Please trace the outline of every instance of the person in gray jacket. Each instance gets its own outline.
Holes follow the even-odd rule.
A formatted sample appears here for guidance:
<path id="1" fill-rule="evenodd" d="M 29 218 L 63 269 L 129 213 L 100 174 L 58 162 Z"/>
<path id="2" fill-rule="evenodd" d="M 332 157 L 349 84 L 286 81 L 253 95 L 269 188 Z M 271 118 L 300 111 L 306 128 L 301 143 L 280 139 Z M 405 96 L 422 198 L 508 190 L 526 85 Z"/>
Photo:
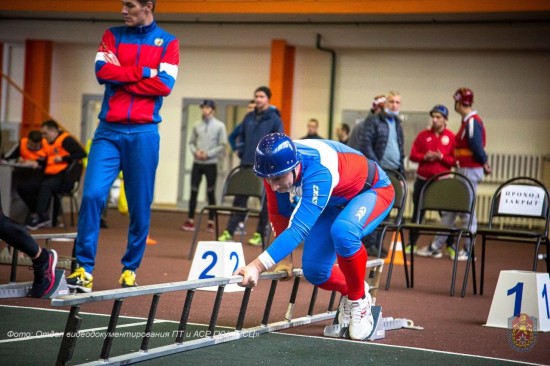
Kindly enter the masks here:
<path id="1" fill-rule="evenodd" d="M 401 98 L 400 94 L 394 91 L 390 91 L 386 97 L 385 108 L 378 113 L 372 113 L 362 122 L 356 128 L 358 129 L 353 139 L 350 138 L 349 146 L 362 152 L 367 158 L 376 162 L 384 169 L 392 169 L 404 174 L 404 136 L 402 126 L 402 122 L 399 117 L 401 102 Z M 387 252 L 383 248 L 380 251 L 380 233 L 376 231 L 362 239 L 367 249 L 369 256 L 378 256 L 379 251 L 381 257 L 387 256 Z"/>
<path id="2" fill-rule="evenodd" d="M 215 104 L 213 100 L 206 99 L 201 103 L 202 119 L 194 124 L 189 142 L 189 146 L 194 158 L 191 176 L 191 193 L 189 201 L 188 220 L 182 225 L 181 229 L 185 231 L 195 231 L 194 219 L 197 202 L 198 191 L 203 174 L 206 178 L 207 184 L 207 193 L 209 205 L 216 205 L 215 193 L 218 159 L 224 155 L 226 147 L 227 136 L 225 124 L 214 117 L 215 109 Z M 213 212 L 209 212 L 209 220 L 206 228 L 210 232 L 214 232 L 214 216 Z"/>

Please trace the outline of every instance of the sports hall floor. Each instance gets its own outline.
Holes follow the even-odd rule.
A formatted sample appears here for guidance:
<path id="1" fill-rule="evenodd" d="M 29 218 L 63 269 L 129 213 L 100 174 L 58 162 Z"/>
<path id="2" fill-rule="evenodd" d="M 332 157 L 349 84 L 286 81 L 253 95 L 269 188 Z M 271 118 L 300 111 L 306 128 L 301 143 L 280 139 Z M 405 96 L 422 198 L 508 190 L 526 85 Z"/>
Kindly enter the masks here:
<path id="1" fill-rule="evenodd" d="M 452 261 L 445 259 L 415 258 L 415 289 L 406 289 L 402 265 L 395 268 L 390 291 L 384 291 L 388 266 L 384 268 L 376 303 L 382 307 L 383 317 L 409 318 L 424 330 L 403 329 L 387 331 L 384 339 L 372 342 L 359 342 L 322 337 L 323 329 L 330 321 L 295 327 L 287 330 L 234 341 L 144 362 L 153 365 L 167 365 L 188 363 L 241 365 L 310 363 L 317 365 L 375 363 L 394 365 L 410 364 L 421 365 L 500 365 L 528 363 L 550 365 L 550 333 L 538 333 L 536 346 L 528 352 L 517 352 L 509 345 L 508 330 L 483 326 L 487 319 L 499 271 L 506 269 L 528 270 L 531 266 L 532 246 L 507 243 L 493 243 L 488 249 L 484 296 L 473 295 L 470 281 L 466 297 L 459 296 L 465 264 L 459 262 L 458 295 L 449 296 Z M 50 365 L 55 363 L 61 340 L 58 333 L 63 331 L 69 308 L 52 307 L 49 300 L 23 298 L 0 299 L 0 352 L 3 365 Z M 153 211 L 151 236 L 160 243 L 148 247 L 137 277 L 139 285 L 186 281 L 192 261 L 187 259 L 192 235 L 179 229 L 186 217 L 183 212 Z M 128 218 L 111 209 L 108 216 L 109 228 L 101 230 L 96 269 L 94 273 L 94 291 L 117 288 L 120 271 L 120 258 L 124 252 Z M 180 319 L 185 293 L 179 292 L 161 296 L 154 329 L 158 334 L 171 334 Z M 118 331 L 143 331 L 151 302 L 150 296 L 124 300 Z M 201 335 L 210 319 L 215 293 L 197 290 L 190 315 L 190 335 Z M 81 329 L 91 332 L 105 332 L 113 301 L 85 304 L 80 309 L 83 320 Z M 270 281 L 262 281 L 252 294 L 245 321 L 245 328 L 257 326 L 261 322 Z M 225 293 L 217 323 L 221 332 L 235 326 L 242 296 L 241 292 Z M 79 338 L 71 365 L 98 360 L 101 348 L 101 338 Z M 286 311 L 292 282 L 280 282 L 268 322 L 283 320 Z M 128 337 L 115 339 L 111 356 L 137 350 L 142 340 Z M 294 313 L 297 317 L 306 315 L 312 287 L 303 280 Z M 329 294 L 320 290 L 315 313 L 325 311 L 329 301 Z M 261 252 L 261 248 L 244 244 L 245 260 L 250 261 Z M 32 272 L 20 265 L 17 272 L 17 281 L 32 281 Z M 62 255 L 70 255 L 70 243 L 55 243 L 51 246 Z M 152 338 L 151 347 L 168 344 L 175 340 L 172 336 Z M 8 282 L 10 269 L 8 265 L 0 265 L 0 283 Z M 68 232 L 72 230 L 48 228 L 35 233 Z M 250 219 L 246 241 L 255 228 L 256 220 Z M 300 247 L 295 254 L 295 267 L 300 267 Z M 212 235 L 202 231 L 199 239 L 212 240 Z M 545 264 L 541 260 L 538 271 L 546 271 Z M 420 239 L 419 246 L 428 243 L 428 237 Z"/>

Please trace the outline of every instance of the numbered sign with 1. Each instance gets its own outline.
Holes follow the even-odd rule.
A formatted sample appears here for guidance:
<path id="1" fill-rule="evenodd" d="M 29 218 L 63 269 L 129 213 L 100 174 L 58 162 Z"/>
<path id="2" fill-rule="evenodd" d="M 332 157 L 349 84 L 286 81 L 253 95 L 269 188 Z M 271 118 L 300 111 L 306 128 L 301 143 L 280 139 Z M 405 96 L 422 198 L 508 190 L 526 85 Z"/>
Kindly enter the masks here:
<path id="1" fill-rule="evenodd" d="M 550 304 L 549 300 L 550 290 L 550 278 L 548 273 L 533 272 L 513 270 L 502 270 L 500 274 L 492 301 L 490 310 L 486 326 L 508 328 L 508 319 L 523 313 L 537 318 L 537 331 L 550 331 Z"/>

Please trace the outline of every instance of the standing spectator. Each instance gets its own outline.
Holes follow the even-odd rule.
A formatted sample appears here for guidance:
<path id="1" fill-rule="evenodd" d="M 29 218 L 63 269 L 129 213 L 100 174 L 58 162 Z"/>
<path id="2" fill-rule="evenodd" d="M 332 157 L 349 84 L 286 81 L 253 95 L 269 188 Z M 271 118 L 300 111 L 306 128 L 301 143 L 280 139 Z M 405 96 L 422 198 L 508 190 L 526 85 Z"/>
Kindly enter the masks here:
<path id="1" fill-rule="evenodd" d="M 375 114 L 379 113 L 383 111 L 386 105 L 386 97 L 383 93 L 379 95 L 375 96 L 372 102 L 372 105 L 370 111 L 369 109 L 369 114 Z"/>
<path id="2" fill-rule="evenodd" d="M 311 283 L 325 290 L 341 292 L 342 296 L 339 307 L 338 324 L 349 327 L 349 334 L 352 339 L 363 340 L 371 333 L 374 324 L 371 309 L 372 301 L 365 278 L 368 255 L 360 240 L 363 236 L 373 231 L 391 209 L 395 194 L 389 178 L 379 166 L 357 151 L 335 141 L 298 140 L 294 143 L 288 136 L 276 132 L 263 138 L 257 146 L 254 173 L 265 181 L 269 211 L 276 238 L 269 248 L 247 265 L 238 269 L 235 273 L 244 276 L 241 285 L 256 285 L 260 273 L 272 267 L 281 260 L 290 277 L 293 265 L 284 259 L 303 241 L 304 245 L 302 264 L 305 278 Z M 289 191 L 296 191 L 301 197 L 299 204 L 291 213 L 289 197 Z"/>
<path id="3" fill-rule="evenodd" d="M 384 169 L 391 169 L 396 170 L 404 174 L 404 137 L 401 122 L 399 115 L 401 104 L 401 98 L 400 94 L 394 91 L 390 91 L 386 98 L 386 105 L 384 110 L 377 113 L 369 114 L 359 132 L 356 143 L 350 146 L 360 151 L 368 158 L 376 162 Z M 378 256 L 381 234 L 380 232 L 375 232 L 363 240 L 367 248 L 369 255 Z M 383 257 L 387 256 L 387 253 L 383 247 L 380 254 Z"/>
<path id="4" fill-rule="evenodd" d="M 352 130 L 348 140 L 348 145 L 357 147 L 360 146 L 359 138 L 364 135 L 364 131 L 366 120 L 356 123 Z M 369 109 L 368 116 L 379 113 L 383 111 L 386 103 L 386 99 L 385 95 L 381 94 L 374 97 L 372 101 L 371 108 Z"/>
<path id="5" fill-rule="evenodd" d="M 236 125 L 231 133 L 230 133 L 228 137 L 228 141 L 232 150 L 232 151 L 237 152 L 241 151 L 242 153 L 242 150 L 240 150 L 240 146 L 242 145 L 242 141 L 237 141 L 237 137 L 238 137 L 241 131 L 242 127 L 242 122 Z M 254 99 L 253 99 L 248 102 L 247 109 L 247 113 L 254 111 L 256 104 Z M 237 157 L 241 158 L 241 155 Z"/>
<path id="6" fill-rule="evenodd" d="M 340 142 L 347 145 L 348 144 L 350 129 L 349 125 L 345 123 L 340 123 L 336 130 L 336 134 L 339 142 Z"/>
<path id="7" fill-rule="evenodd" d="M 318 120 L 314 118 L 310 118 L 307 123 L 307 134 L 300 139 L 323 139 L 323 137 L 322 137 L 318 134 L 319 122 Z"/>
<path id="8" fill-rule="evenodd" d="M 81 292 L 90 292 L 93 284 L 93 271 L 98 242 L 100 217 L 111 185 L 122 169 L 124 178 L 130 219 L 127 248 L 122 260 L 122 274 L 118 282 L 124 287 L 136 286 L 135 273 L 142 260 L 149 230 L 156 169 L 158 164 L 160 138 L 157 125 L 162 120 L 159 113 L 163 98 L 169 94 L 174 86 L 178 71 L 179 57 L 179 43 L 176 37 L 159 28 L 154 19 L 155 0 L 126 0 L 121 4 L 125 25 L 106 30 L 95 58 L 95 70 L 98 81 L 106 87 L 99 117 L 99 125 L 95 132 L 89 156 L 78 223 L 78 235 L 75 242 L 76 259 L 79 266 L 67 279 L 68 286 Z"/>
<path id="9" fill-rule="evenodd" d="M 39 169 L 43 170 L 45 167 L 47 154 L 45 148 L 47 142 L 43 137 L 41 131 L 37 130 L 31 130 L 26 137 L 23 137 L 20 141 L 8 154 L 5 158 L 5 160 L 15 160 L 19 163 L 34 169 Z"/>
<path id="10" fill-rule="evenodd" d="M 476 194 L 478 184 L 480 183 L 484 175 L 491 174 L 491 169 L 488 163 L 488 158 L 485 151 L 486 139 L 486 134 L 482 119 L 472 107 L 474 98 L 473 90 L 467 88 L 460 88 L 454 93 L 455 111 L 462 117 L 461 124 L 455 138 L 455 156 L 457 164 L 457 171 L 469 178 L 475 191 L 471 194 Z M 467 260 L 470 247 L 470 239 L 466 239 L 464 250 L 458 248 L 452 244 L 451 238 L 444 235 L 436 236 L 435 245 L 442 246 L 444 241 L 447 239 L 447 249 L 450 259 L 454 260 L 456 254 L 458 260 L 463 261 Z M 469 214 L 463 214 L 459 215 L 451 212 L 442 212 L 442 223 L 446 225 L 453 225 L 458 215 L 464 223 L 469 220 Z M 474 211 L 471 228 L 472 232 L 476 232 L 477 228 L 477 218 Z"/>
<path id="11" fill-rule="evenodd" d="M 191 193 L 189 204 L 188 218 L 181 228 L 183 231 L 195 231 L 194 219 L 197 201 L 198 191 L 203 174 L 206 178 L 208 202 L 210 206 L 216 204 L 215 194 L 218 159 L 224 155 L 227 137 L 225 124 L 214 117 L 215 109 L 215 104 L 213 100 L 204 100 L 200 105 L 202 113 L 202 119 L 194 124 L 189 142 L 189 146 L 194 158 L 191 176 Z M 214 232 L 214 213 L 209 211 L 209 220 L 207 226 L 208 232 Z"/>
<path id="12" fill-rule="evenodd" d="M 20 185 L 18 189 L 19 194 L 29 209 L 30 213 L 25 224 L 29 230 L 36 230 L 41 227 L 51 224 L 51 220 L 48 214 L 46 213 L 54 195 L 63 192 L 70 191 L 74 185 L 74 181 L 67 179 L 68 168 L 73 161 L 77 163 L 86 156 L 84 149 L 69 133 L 61 130 L 56 122 L 52 120 L 47 120 L 41 124 L 41 131 L 45 141 L 44 147 L 47 157 L 43 180 L 29 180 Z"/>
<path id="13" fill-rule="evenodd" d="M 266 86 L 259 86 L 254 93 L 254 98 L 256 105 L 254 111 L 247 113 L 242 122 L 242 128 L 236 140 L 242 142 L 238 149 L 238 154 L 241 158 L 241 165 L 252 165 L 254 162 L 256 147 L 261 139 L 269 133 L 278 132 L 283 132 L 283 127 L 279 112 L 277 108 L 268 104 L 271 97 L 271 90 Z M 258 246 L 262 244 L 262 238 L 266 230 L 267 221 L 267 204 L 265 201 L 260 213 L 260 217 L 256 231 L 248 243 L 252 245 Z M 233 239 L 233 235 L 239 223 L 243 221 L 243 216 L 238 214 L 232 214 L 227 224 L 226 230 L 218 237 L 218 241 L 229 241 Z M 249 196 L 235 196 L 233 204 L 236 207 L 246 207 Z"/>
<path id="14" fill-rule="evenodd" d="M 414 141 L 411 149 L 410 158 L 411 161 L 418 163 L 417 174 L 414 184 L 413 193 L 413 214 L 412 221 L 415 222 L 417 218 L 417 210 L 421 191 L 428 179 L 435 175 L 446 171 L 450 171 L 455 165 L 454 151 L 455 145 L 455 135 L 445 127 L 448 119 L 448 109 L 443 105 L 435 105 L 430 112 L 431 120 L 432 124 L 430 128 L 420 132 Z M 442 258 L 441 247 L 435 242 L 425 247 L 421 248 L 415 252 L 420 256 L 436 258 Z M 409 231 L 409 245 L 416 249 L 416 243 L 418 236 L 417 231 Z"/>

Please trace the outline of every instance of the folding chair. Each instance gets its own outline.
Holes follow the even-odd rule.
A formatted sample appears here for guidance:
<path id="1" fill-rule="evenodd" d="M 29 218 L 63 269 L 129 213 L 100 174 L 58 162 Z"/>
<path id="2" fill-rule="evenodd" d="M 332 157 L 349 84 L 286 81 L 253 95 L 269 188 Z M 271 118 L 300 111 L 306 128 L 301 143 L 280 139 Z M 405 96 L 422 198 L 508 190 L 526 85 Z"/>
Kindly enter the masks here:
<path id="1" fill-rule="evenodd" d="M 202 219 L 205 212 L 213 211 L 215 219 L 215 238 L 219 237 L 219 225 L 218 214 L 239 214 L 243 216 L 243 222 L 245 226 L 251 214 L 259 217 L 263 203 L 265 199 L 265 191 L 262 179 L 258 178 L 253 172 L 252 165 L 241 165 L 231 170 L 226 179 L 222 192 L 221 205 L 207 205 L 203 207 L 199 214 L 195 229 L 189 254 L 189 259 L 192 259 L 196 247 L 198 234 Z M 231 205 L 226 205 L 222 203 L 228 198 L 233 198 L 236 196 L 246 196 L 256 198 L 259 203 L 259 209 L 247 207 L 235 207 Z M 265 249 L 265 239 L 262 232 L 262 243 Z M 250 205 L 250 199 L 248 204 Z"/>
<path id="2" fill-rule="evenodd" d="M 394 188 L 395 194 L 395 198 L 393 206 L 389 216 L 376 227 L 375 231 L 381 231 L 378 256 L 380 258 L 385 237 L 387 232 L 393 232 L 397 234 L 399 228 L 403 221 L 403 217 L 405 209 L 406 199 L 408 192 L 408 187 L 406 179 L 399 171 L 388 169 L 385 170 Z M 407 287 L 409 287 L 409 280 L 408 271 L 406 268 L 405 272 Z M 392 261 L 388 272 L 391 273 L 393 265 Z M 392 250 L 392 258 L 396 253 Z M 405 262 L 405 268 L 407 266 Z"/>
<path id="3" fill-rule="evenodd" d="M 419 236 L 425 234 L 446 234 L 457 238 L 457 249 L 460 245 L 460 239 L 463 237 L 473 238 L 471 227 L 475 205 L 475 194 L 473 186 L 469 179 L 465 176 L 457 172 L 444 172 L 431 177 L 425 184 L 420 193 L 419 203 L 417 210 L 416 221 L 400 225 L 397 232 L 403 237 L 404 229 L 417 231 Z M 429 215 L 425 215 L 430 211 L 435 212 L 447 211 L 465 214 L 469 214 L 469 219 L 464 227 L 450 226 L 439 223 L 431 223 L 427 222 Z M 454 296 L 455 285 L 458 260 L 458 255 L 455 255 L 452 274 L 450 295 Z M 414 251 L 411 251 L 410 270 L 410 287 L 414 288 Z M 474 294 L 477 292 L 474 266 L 473 271 Z M 468 265 L 472 264 L 470 258 L 473 254 L 473 244 L 468 254 L 469 258 Z M 386 287 L 388 290 L 391 280 L 391 272 L 389 272 Z M 397 242 L 397 234 L 392 246 L 395 253 Z M 389 265 L 391 270 L 393 263 L 393 255 Z M 404 260 L 406 264 L 406 252 L 403 250 Z"/>
<path id="4" fill-rule="evenodd" d="M 494 193 L 491 202 L 488 227 L 478 229 L 474 239 L 481 235 L 482 241 L 481 266 L 480 294 L 483 295 L 485 265 L 486 241 L 491 240 L 530 243 L 535 244 L 532 271 L 536 271 L 537 267 L 539 250 L 542 243 L 546 243 L 546 260 L 547 272 L 550 272 L 548 255 L 550 247 L 548 235 L 550 218 L 549 193 L 544 184 L 537 180 L 529 177 L 516 177 L 501 184 Z M 517 223 L 524 219 L 530 219 L 530 229 L 519 229 Z"/>
<path id="5" fill-rule="evenodd" d="M 56 221 L 58 216 L 62 215 L 63 224 L 65 228 L 67 227 L 65 217 L 63 210 L 63 198 L 67 197 L 69 199 L 70 219 L 71 227 L 74 227 L 75 223 L 75 216 L 78 215 L 79 207 L 79 200 L 78 198 L 80 185 L 83 169 L 83 164 L 81 160 L 73 160 L 66 170 L 65 177 L 65 182 L 72 185 L 70 190 L 57 192 L 56 197 L 54 197 L 53 207 L 52 222 Z"/>

